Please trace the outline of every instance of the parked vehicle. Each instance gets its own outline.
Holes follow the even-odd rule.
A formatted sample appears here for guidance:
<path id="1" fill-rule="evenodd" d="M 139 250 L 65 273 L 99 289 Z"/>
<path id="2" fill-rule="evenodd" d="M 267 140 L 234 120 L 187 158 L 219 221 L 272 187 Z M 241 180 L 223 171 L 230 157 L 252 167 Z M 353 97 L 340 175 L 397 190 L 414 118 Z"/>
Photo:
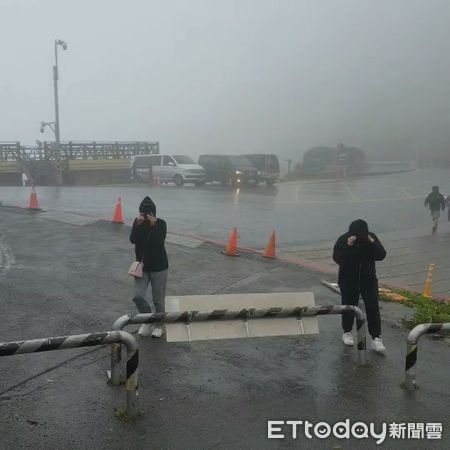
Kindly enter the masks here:
<path id="1" fill-rule="evenodd" d="M 206 181 L 212 182 L 216 181 L 220 182 L 224 185 L 229 184 L 235 186 L 252 182 L 256 184 L 259 183 L 261 173 L 251 162 L 247 157 L 238 155 L 225 155 L 210 154 L 206 155 L 201 155 L 199 159 L 199 164 L 206 170 Z"/>
<path id="2" fill-rule="evenodd" d="M 279 161 L 277 156 L 273 154 L 247 154 L 246 157 L 248 157 L 251 162 L 261 173 L 261 181 L 267 182 L 265 183 L 270 186 L 279 180 L 280 176 L 280 166 Z"/>
<path id="3" fill-rule="evenodd" d="M 184 155 L 171 155 L 167 154 L 159 155 L 144 155 L 134 156 L 130 159 L 131 178 L 138 181 L 145 182 L 150 181 L 150 169 L 151 167 L 153 177 L 159 177 L 160 181 L 165 183 L 174 182 L 178 187 L 186 183 L 193 183 L 198 186 L 205 184 L 206 173 L 204 169 L 188 156 Z"/>

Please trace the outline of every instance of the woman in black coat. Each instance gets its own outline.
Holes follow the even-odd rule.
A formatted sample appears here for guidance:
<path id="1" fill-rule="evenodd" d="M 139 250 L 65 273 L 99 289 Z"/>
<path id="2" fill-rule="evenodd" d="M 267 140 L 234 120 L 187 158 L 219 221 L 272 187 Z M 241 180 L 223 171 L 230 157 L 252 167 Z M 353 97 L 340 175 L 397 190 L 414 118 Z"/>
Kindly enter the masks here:
<path id="1" fill-rule="evenodd" d="M 147 299 L 147 292 L 150 285 L 151 287 L 151 296 L 156 312 L 164 312 L 165 306 L 165 299 L 168 270 L 168 260 L 165 245 L 167 226 L 165 221 L 156 217 L 156 204 L 147 196 L 142 201 L 139 207 L 139 214 L 134 221 L 131 232 L 130 238 L 130 242 L 135 245 L 135 250 L 136 260 L 143 263 L 143 277 L 135 277 L 135 296 L 133 300 L 135 303 L 139 312 L 144 313 L 148 313 L 152 311 Z M 153 337 L 162 337 L 162 327 L 155 327 L 152 332 L 151 324 L 143 324 L 139 330 L 139 334 L 143 336 L 147 336 L 151 333 Z"/>

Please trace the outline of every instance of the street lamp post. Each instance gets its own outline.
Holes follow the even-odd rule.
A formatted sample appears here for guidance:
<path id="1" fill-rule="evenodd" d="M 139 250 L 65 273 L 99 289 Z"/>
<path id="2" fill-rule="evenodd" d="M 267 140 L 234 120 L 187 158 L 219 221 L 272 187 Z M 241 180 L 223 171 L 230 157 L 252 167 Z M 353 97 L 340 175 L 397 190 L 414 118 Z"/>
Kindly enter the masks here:
<path id="1" fill-rule="evenodd" d="M 55 64 L 53 67 L 54 93 L 55 109 L 54 134 L 55 132 L 55 167 L 57 174 L 57 184 L 62 186 L 63 182 L 60 160 L 60 131 L 59 110 L 58 87 L 58 81 L 59 77 L 58 70 L 58 46 L 60 46 L 65 50 L 67 49 L 67 45 L 65 41 L 55 39 L 54 45 L 55 59 Z"/>
<path id="2" fill-rule="evenodd" d="M 53 67 L 54 91 L 55 111 L 55 138 L 56 150 L 59 155 L 60 137 L 60 132 L 59 111 L 58 86 L 58 78 L 59 80 L 58 71 L 58 46 L 60 46 L 65 50 L 67 49 L 67 45 L 65 41 L 55 39 L 54 47 L 55 55 L 55 64 Z"/>
<path id="3" fill-rule="evenodd" d="M 58 81 L 59 77 L 58 70 L 58 46 L 62 46 L 63 50 L 67 50 L 67 43 L 64 41 L 55 39 L 54 43 L 55 63 L 53 67 L 54 94 L 55 112 L 55 122 L 47 122 L 41 121 L 40 132 L 44 133 L 46 127 L 48 127 L 55 133 L 55 141 L 53 151 L 53 156 L 54 160 L 53 162 L 57 176 L 56 181 L 59 186 L 63 184 L 61 159 L 60 156 L 60 131 L 59 110 L 58 87 Z"/>
<path id="4" fill-rule="evenodd" d="M 287 164 L 287 174 L 290 175 L 291 171 L 291 169 L 292 159 L 288 159 L 286 160 Z"/>

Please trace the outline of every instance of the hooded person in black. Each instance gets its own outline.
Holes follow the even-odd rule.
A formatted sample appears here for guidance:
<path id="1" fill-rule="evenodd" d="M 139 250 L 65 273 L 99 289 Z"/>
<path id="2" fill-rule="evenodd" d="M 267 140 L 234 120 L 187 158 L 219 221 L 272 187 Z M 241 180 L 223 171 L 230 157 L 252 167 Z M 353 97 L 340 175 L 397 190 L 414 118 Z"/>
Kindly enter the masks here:
<path id="1" fill-rule="evenodd" d="M 369 231 L 368 223 L 360 219 L 351 223 L 348 232 L 339 237 L 334 246 L 333 253 L 333 259 L 339 266 L 338 282 L 341 292 L 342 304 L 358 306 L 360 294 L 364 300 L 368 324 L 369 332 L 372 337 L 372 349 L 381 352 L 385 350 L 381 338 L 381 323 L 379 305 L 378 280 L 377 281 L 375 262 L 383 260 L 387 253 L 376 235 Z M 346 345 L 354 345 L 351 332 L 353 325 L 354 317 L 351 313 L 342 314 L 342 326 L 344 331 L 343 340 Z"/>
<path id="2" fill-rule="evenodd" d="M 156 217 L 156 204 L 147 196 L 142 201 L 139 207 L 139 216 L 134 220 L 130 236 L 130 242 L 135 245 L 135 250 L 136 260 L 142 262 L 143 266 L 143 276 L 139 278 L 135 276 L 135 296 L 133 300 L 135 303 L 139 312 L 144 313 L 152 312 L 151 308 L 147 300 L 147 291 L 150 284 L 151 286 L 152 299 L 156 312 L 164 312 L 168 269 L 168 260 L 165 248 L 165 242 L 167 230 L 167 226 L 165 221 Z M 149 324 L 143 324 L 138 333 L 143 336 L 148 336 L 151 332 L 153 337 L 162 337 L 162 328 L 157 327 L 152 331 Z"/>
<path id="3" fill-rule="evenodd" d="M 440 216 L 440 212 L 444 210 L 446 205 L 446 201 L 443 195 L 439 191 L 439 186 L 433 186 L 432 191 L 426 198 L 424 202 L 424 206 L 429 208 L 432 218 L 433 222 L 432 233 L 436 233 L 438 226 L 438 221 Z"/>

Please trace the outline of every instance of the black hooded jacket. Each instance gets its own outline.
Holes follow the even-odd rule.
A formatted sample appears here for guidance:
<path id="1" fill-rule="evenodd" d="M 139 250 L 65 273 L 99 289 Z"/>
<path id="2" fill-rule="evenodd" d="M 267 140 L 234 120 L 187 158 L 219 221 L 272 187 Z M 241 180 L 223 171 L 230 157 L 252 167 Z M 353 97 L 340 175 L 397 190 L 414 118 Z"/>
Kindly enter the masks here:
<path id="1" fill-rule="evenodd" d="M 443 210 L 445 209 L 446 203 L 444 196 L 440 193 L 438 187 L 433 187 L 432 192 L 427 196 L 425 200 L 424 205 L 429 207 L 430 211 L 438 211 L 442 209 Z"/>
<path id="2" fill-rule="evenodd" d="M 357 289 L 365 284 L 369 285 L 371 281 L 376 280 L 376 271 L 375 262 L 383 260 L 386 256 L 386 252 L 378 238 L 374 233 L 369 232 L 367 223 L 362 220 L 355 220 L 350 226 L 348 232 L 339 237 L 334 246 L 333 253 L 333 259 L 339 266 L 339 274 L 338 279 L 340 285 L 344 284 L 349 287 L 353 287 Z M 356 236 L 357 238 L 353 245 L 349 246 L 347 241 L 350 236 Z M 374 243 L 370 243 L 367 238 L 369 235 L 374 239 Z"/>
<path id="3" fill-rule="evenodd" d="M 130 242 L 135 244 L 135 250 L 136 260 L 143 261 L 144 266 L 143 269 L 147 272 L 159 272 L 168 269 L 168 260 L 165 248 L 165 241 L 167 230 L 166 222 L 162 219 L 158 218 L 153 226 L 146 220 L 139 225 L 135 219 L 133 224 L 130 236 Z M 141 203 L 139 209 L 140 213 L 156 215 L 156 207 L 154 203 L 149 197 L 145 197 Z"/>

